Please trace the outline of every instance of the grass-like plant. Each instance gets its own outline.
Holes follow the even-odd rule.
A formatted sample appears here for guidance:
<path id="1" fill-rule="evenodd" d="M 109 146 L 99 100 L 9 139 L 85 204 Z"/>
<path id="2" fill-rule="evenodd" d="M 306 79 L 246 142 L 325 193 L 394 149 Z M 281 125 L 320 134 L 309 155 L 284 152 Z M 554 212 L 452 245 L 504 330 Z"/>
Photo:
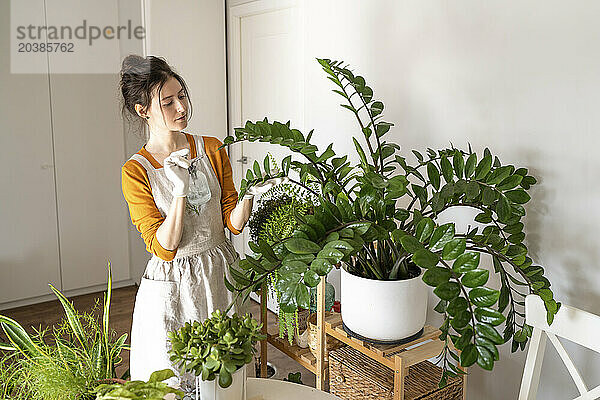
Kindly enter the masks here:
<path id="1" fill-rule="evenodd" d="M 537 181 L 525 168 L 504 164 L 487 149 L 482 154 L 453 147 L 423 152 L 413 150 L 413 161 L 397 152 L 401 146 L 388 140 L 386 136 L 393 124 L 383 120 L 384 103 L 374 99 L 373 92 L 362 76 L 356 75 L 341 61 L 317 59 L 327 76 L 337 86 L 333 91 L 344 99 L 342 106 L 355 116 L 359 129 L 359 137 L 352 137 L 359 163 L 353 164 L 346 155 L 337 155 L 331 143 L 322 153 L 312 142 L 313 130 L 306 135 L 286 123 L 263 121 L 249 121 L 224 140 L 224 146 L 244 141 L 277 144 L 288 148 L 296 157 L 287 156 L 282 161 L 280 169 L 274 171 L 265 159 L 264 170 L 256 162 L 241 184 L 242 192 L 263 180 L 289 175 L 291 168 L 299 172 L 299 179 L 291 181 L 316 196 L 313 214 L 300 217 L 293 234 L 274 243 L 259 239 L 248 244 L 254 253 L 230 268 L 232 281 L 226 281 L 227 287 L 241 295 L 259 288 L 274 271 L 279 275 L 277 289 L 281 292 L 280 307 L 287 312 L 309 305 L 309 290 L 340 261 L 345 263 L 351 274 L 380 281 L 407 279 L 419 274 L 419 267 L 426 270 L 422 277 L 440 299 L 434 309 L 444 316 L 441 339 L 446 342 L 442 359 L 444 373 L 442 383 L 449 377 L 460 373 L 449 360 L 454 357 L 464 366 L 478 365 L 490 371 L 499 356 L 497 346 L 512 340 L 512 352 L 524 347 L 533 330 L 524 322 L 524 297 L 531 292 L 539 295 L 545 302 L 549 324 L 561 305 L 555 301 L 543 268 L 532 261 L 526 244 L 523 218 L 526 212 L 524 205 L 531 199 L 528 191 Z M 454 222 L 439 225 L 436 221 L 440 213 L 455 206 L 478 210 L 475 221 L 484 226 L 458 231 Z M 494 271 L 502 281 L 500 290 L 488 287 L 489 270 L 480 267 L 481 254 L 492 256 Z M 460 356 L 449 347 L 449 339 L 460 352 Z M 504 323 L 503 335 L 496 328 Z"/>
<path id="2" fill-rule="evenodd" d="M 0 349 L 3 353 L 1 379 L 3 398 L 52 400 L 67 399 L 94 399 L 93 390 L 103 380 L 116 378 L 116 366 L 121 362 L 120 351 L 130 349 L 125 343 L 128 334 L 124 334 L 117 338 L 115 332 L 109 329 L 109 315 L 112 290 L 112 278 L 109 264 L 108 271 L 108 288 L 104 295 L 102 323 L 97 321 L 94 311 L 87 313 L 79 313 L 61 292 L 52 285 L 50 287 L 61 303 L 65 316 L 58 325 L 42 330 L 37 330 L 30 336 L 19 323 L 10 318 L 0 315 L 0 326 L 10 342 L 0 344 Z"/>
<path id="3" fill-rule="evenodd" d="M 184 326 L 178 330 L 167 333 L 171 343 L 171 350 L 169 350 L 170 360 L 178 365 L 182 372 L 192 372 L 203 380 L 214 380 L 218 375 L 218 383 L 223 388 L 229 387 L 232 382 L 232 374 L 245 365 L 251 362 L 256 350 L 254 346 L 257 342 L 266 338 L 260 332 L 262 326 L 248 314 L 242 317 L 236 314 L 229 316 L 219 310 L 215 310 L 210 317 L 203 322 L 186 322 Z"/>

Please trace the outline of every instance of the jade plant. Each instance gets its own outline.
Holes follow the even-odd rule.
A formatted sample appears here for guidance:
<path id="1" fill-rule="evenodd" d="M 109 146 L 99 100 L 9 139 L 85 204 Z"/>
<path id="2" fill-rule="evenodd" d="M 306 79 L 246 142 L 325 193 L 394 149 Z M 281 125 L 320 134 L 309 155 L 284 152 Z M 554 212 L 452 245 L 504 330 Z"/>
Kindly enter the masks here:
<path id="1" fill-rule="evenodd" d="M 0 398 L 57 400 L 67 398 L 94 399 L 94 389 L 103 381 L 117 378 L 116 368 L 121 362 L 121 351 L 130 349 L 126 342 L 127 334 L 117 335 L 109 326 L 109 315 L 112 292 L 112 280 L 110 263 L 108 269 L 108 288 L 104 295 L 102 320 L 99 324 L 94 310 L 84 313 L 77 311 L 71 302 L 54 286 L 50 287 L 62 305 L 65 315 L 58 324 L 43 330 L 36 330 L 31 335 L 18 322 L 6 316 L 0 315 L 0 328 L 8 339 L 8 343 L 0 343 Z"/>
<path id="2" fill-rule="evenodd" d="M 297 171 L 300 178 L 290 181 L 317 196 L 312 215 L 298 216 L 299 222 L 289 236 L 274 243 L 258 240 L 248 244 L 254 253 L 230 268 L 232 280 L 225 284 L 240 295 L 258 289 L 269 275 L 277 270 L 278 280 L 277 288 L 281 293 L 280 307 L 286 312 L 309 305 L 309 290 L 339 262 L 343 262 L 352 274 L 378 280 L 395 280 L 411 278 L 423 270 L 422 279 L 440 299 L 434 309 L 445 317 L 440 327 L 445 345 L 440 361 L 444 372 L 441 383 L 460 372 L 450 360 L 454 358 L 466 367 L 476 364 L 490 371 L 499 355 L 497 346 L 511 341 L 512 351 L 524 348 L 533 330 L 524 322 L 524 297 L 531 292 L 544 299 L 549 324 L 561 305 L 555 301 L 543 268 L 532 261 L 526 244 L 523 218 L 526 213 L 524 206 L 530 199 L 528 191 L 537 181 L 525 168 L 504 164 L 487 149 L 481 153 L 452 146 L 438 150 L 412 151 L 411 157 L 399 152 L 400 146 L 388 140 L 387 135 L 393 124 L 383 120 L 384 103 L 374 99 L 373 92 L 362 76 L 356 75 L 341 61 L 317 59 L 327 76 L 336 87 L 333 91 L 344 99 L 342 106 L 353 114 L 359 126 L 359 136 L 352 138 L 359 162 L 355 164 L 345 155 L 337 155 L 331 143 L 323 152 L 312 142 L 313 130 L 306 134 L 291 128 L 289 122 L 249 121 L 224 140 L 224 146 L 245 141 L 277 144 L 288 148 L 294 156 L 284 157 L 279 170 L 261 169 L 258 162 L 241 183 L 242 191 L 265 179 L 290 175 L 290 171 Z M 476 225 L 460 232 L 455 223 L 437 224 L 437 218 L 445 209 L 463 207 L 477 210 Z M 481 254 L 491 257 L 493 270 L 501 282 L 499 290 L 486 286 L 490 270 L 480 267 Z M 503 323 L 503 334 L 497 331 Z M 449 340 L 461 354 L 450 346 Z"/>
<path id="3" fill-rule="evenodd" d="M 101 384 L 95 390 L 96 396 L 96 400 L 160 400 L 165 399 L 167 395 L 173 394 L 170 398 L 174 399 L 176 398 L 180 399 L 184 397 L 184 392 L 170 387 L 164 381 L 175 376 L 174 372 L 169 369 L 162 370 L 153 372 L 147 382 L 137 380 L 110 384 Z"/>
<path id="4" fill-rule="evenodd" d="M 202 380 L 214 380 L 218 375 L 218 383 L 223 388 L 229 387 L 232 382 L 232 374 L 252 361 L 256 350 L 254 346 L 259 340 L 264 340 L 265 336 L 260 333 L 262 326 L 248 314 L 242 317 L 236 314 L 229 316 L 217 309 L 211 316 L 202 323 L 195 321 L 191 323 L 187 322 L 178 330 L 167 333 L 171 343 L 171 349 L 169 350 L 170 360 L 178 366 L 182 372 L 193 372 L 195 376 L 200 376 Z"/>

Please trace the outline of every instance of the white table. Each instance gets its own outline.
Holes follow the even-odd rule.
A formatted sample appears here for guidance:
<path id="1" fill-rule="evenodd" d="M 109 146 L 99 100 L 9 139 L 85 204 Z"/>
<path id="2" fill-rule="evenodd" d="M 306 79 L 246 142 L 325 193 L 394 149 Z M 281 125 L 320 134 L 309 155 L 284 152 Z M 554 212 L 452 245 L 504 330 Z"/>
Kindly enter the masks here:
<path id="1" fill-rule="evenodd" d="M 253 378 L 247 378 L 247 400 L 324 400 L 340 400 L 338 397 L 311 387 L 288 382 L 271 379 Z"/>

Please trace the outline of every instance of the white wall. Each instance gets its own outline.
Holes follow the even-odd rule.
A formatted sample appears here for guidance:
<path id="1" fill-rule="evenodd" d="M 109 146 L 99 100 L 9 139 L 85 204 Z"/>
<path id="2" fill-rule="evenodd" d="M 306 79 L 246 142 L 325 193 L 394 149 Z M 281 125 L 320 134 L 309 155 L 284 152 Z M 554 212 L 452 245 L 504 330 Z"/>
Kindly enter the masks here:
<path id="1" fill-rule="evenodd" d="M 536 262 L 544 266 L 559 301 L 600 315 L 599 239 L 596 227 L 600 222 L 599 200 L 600 162 L 596 149 L 600 144 L 600 114 L 596 110 L 600 104 L 600 3 L 593 1 L 466 1 L 454 2 L 423 0 L 404 1 L 308 0 L 305 4 L 306 60 L 305 127 L 315 129 L 315 141 L 323 146 L 334 136 L 337 152 L 353 151 L 350 135 L 359 135 L 352 113 L 337 106 L 343 99 L 330 91 L 334 87 L 313 57 L 344 59 L 363 77 L 386 106 L 385 119 L 396 124 L 388 137 L 401 145 L 406 156 L 413 149 L 437 148 L 450 145 L 465 146 L 469 142 L 480 152 L 486 145 L 504 162 L 526 167 L 538 178 L 539 184 L 533 188 L 526 221 L 527 243 Z M 468 399 L 511 399 L 517 396 L 526 353 L 511 354 L 509 345 L 504 347 L 492 374 L 474 367 L 469 380 Z M 577 391 L 554 351 L 548 350 L 541 379 L 540 399 L 573 398 Z M 578 347 L 566 344 L 589 386 L 600 383 L 600 357 L 588 354 Z M 429 322 L 439 323 L 439 319 L 432 315 Z"/>

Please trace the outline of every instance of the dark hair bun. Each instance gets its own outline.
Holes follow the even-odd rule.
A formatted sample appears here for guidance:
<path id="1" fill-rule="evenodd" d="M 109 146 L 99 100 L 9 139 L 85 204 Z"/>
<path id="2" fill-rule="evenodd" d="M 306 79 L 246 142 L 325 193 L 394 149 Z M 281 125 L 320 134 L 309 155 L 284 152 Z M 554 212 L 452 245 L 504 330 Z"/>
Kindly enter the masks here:
<path id="1" fill-rule="evenodd" d="M 122 111 L 124 118 L 140 121 L 140 117 L 135 109 L 137 103 L 147 110 L 151 103 L 153 93 L 156 88 L 159 95 L 164 84 L 171 78 L 177 79 L 181 85 L 188 99 L 190 99 L 189 92 L 186 84 L 182 77 L 170 67 L 164 58 L 152 56 L 143 57 L 134 53 L 125 57 L 122 62 L 119 87 L 122 95 Z M 190 102 L 190 117 L 192 109 L 191 99 Z"/>

